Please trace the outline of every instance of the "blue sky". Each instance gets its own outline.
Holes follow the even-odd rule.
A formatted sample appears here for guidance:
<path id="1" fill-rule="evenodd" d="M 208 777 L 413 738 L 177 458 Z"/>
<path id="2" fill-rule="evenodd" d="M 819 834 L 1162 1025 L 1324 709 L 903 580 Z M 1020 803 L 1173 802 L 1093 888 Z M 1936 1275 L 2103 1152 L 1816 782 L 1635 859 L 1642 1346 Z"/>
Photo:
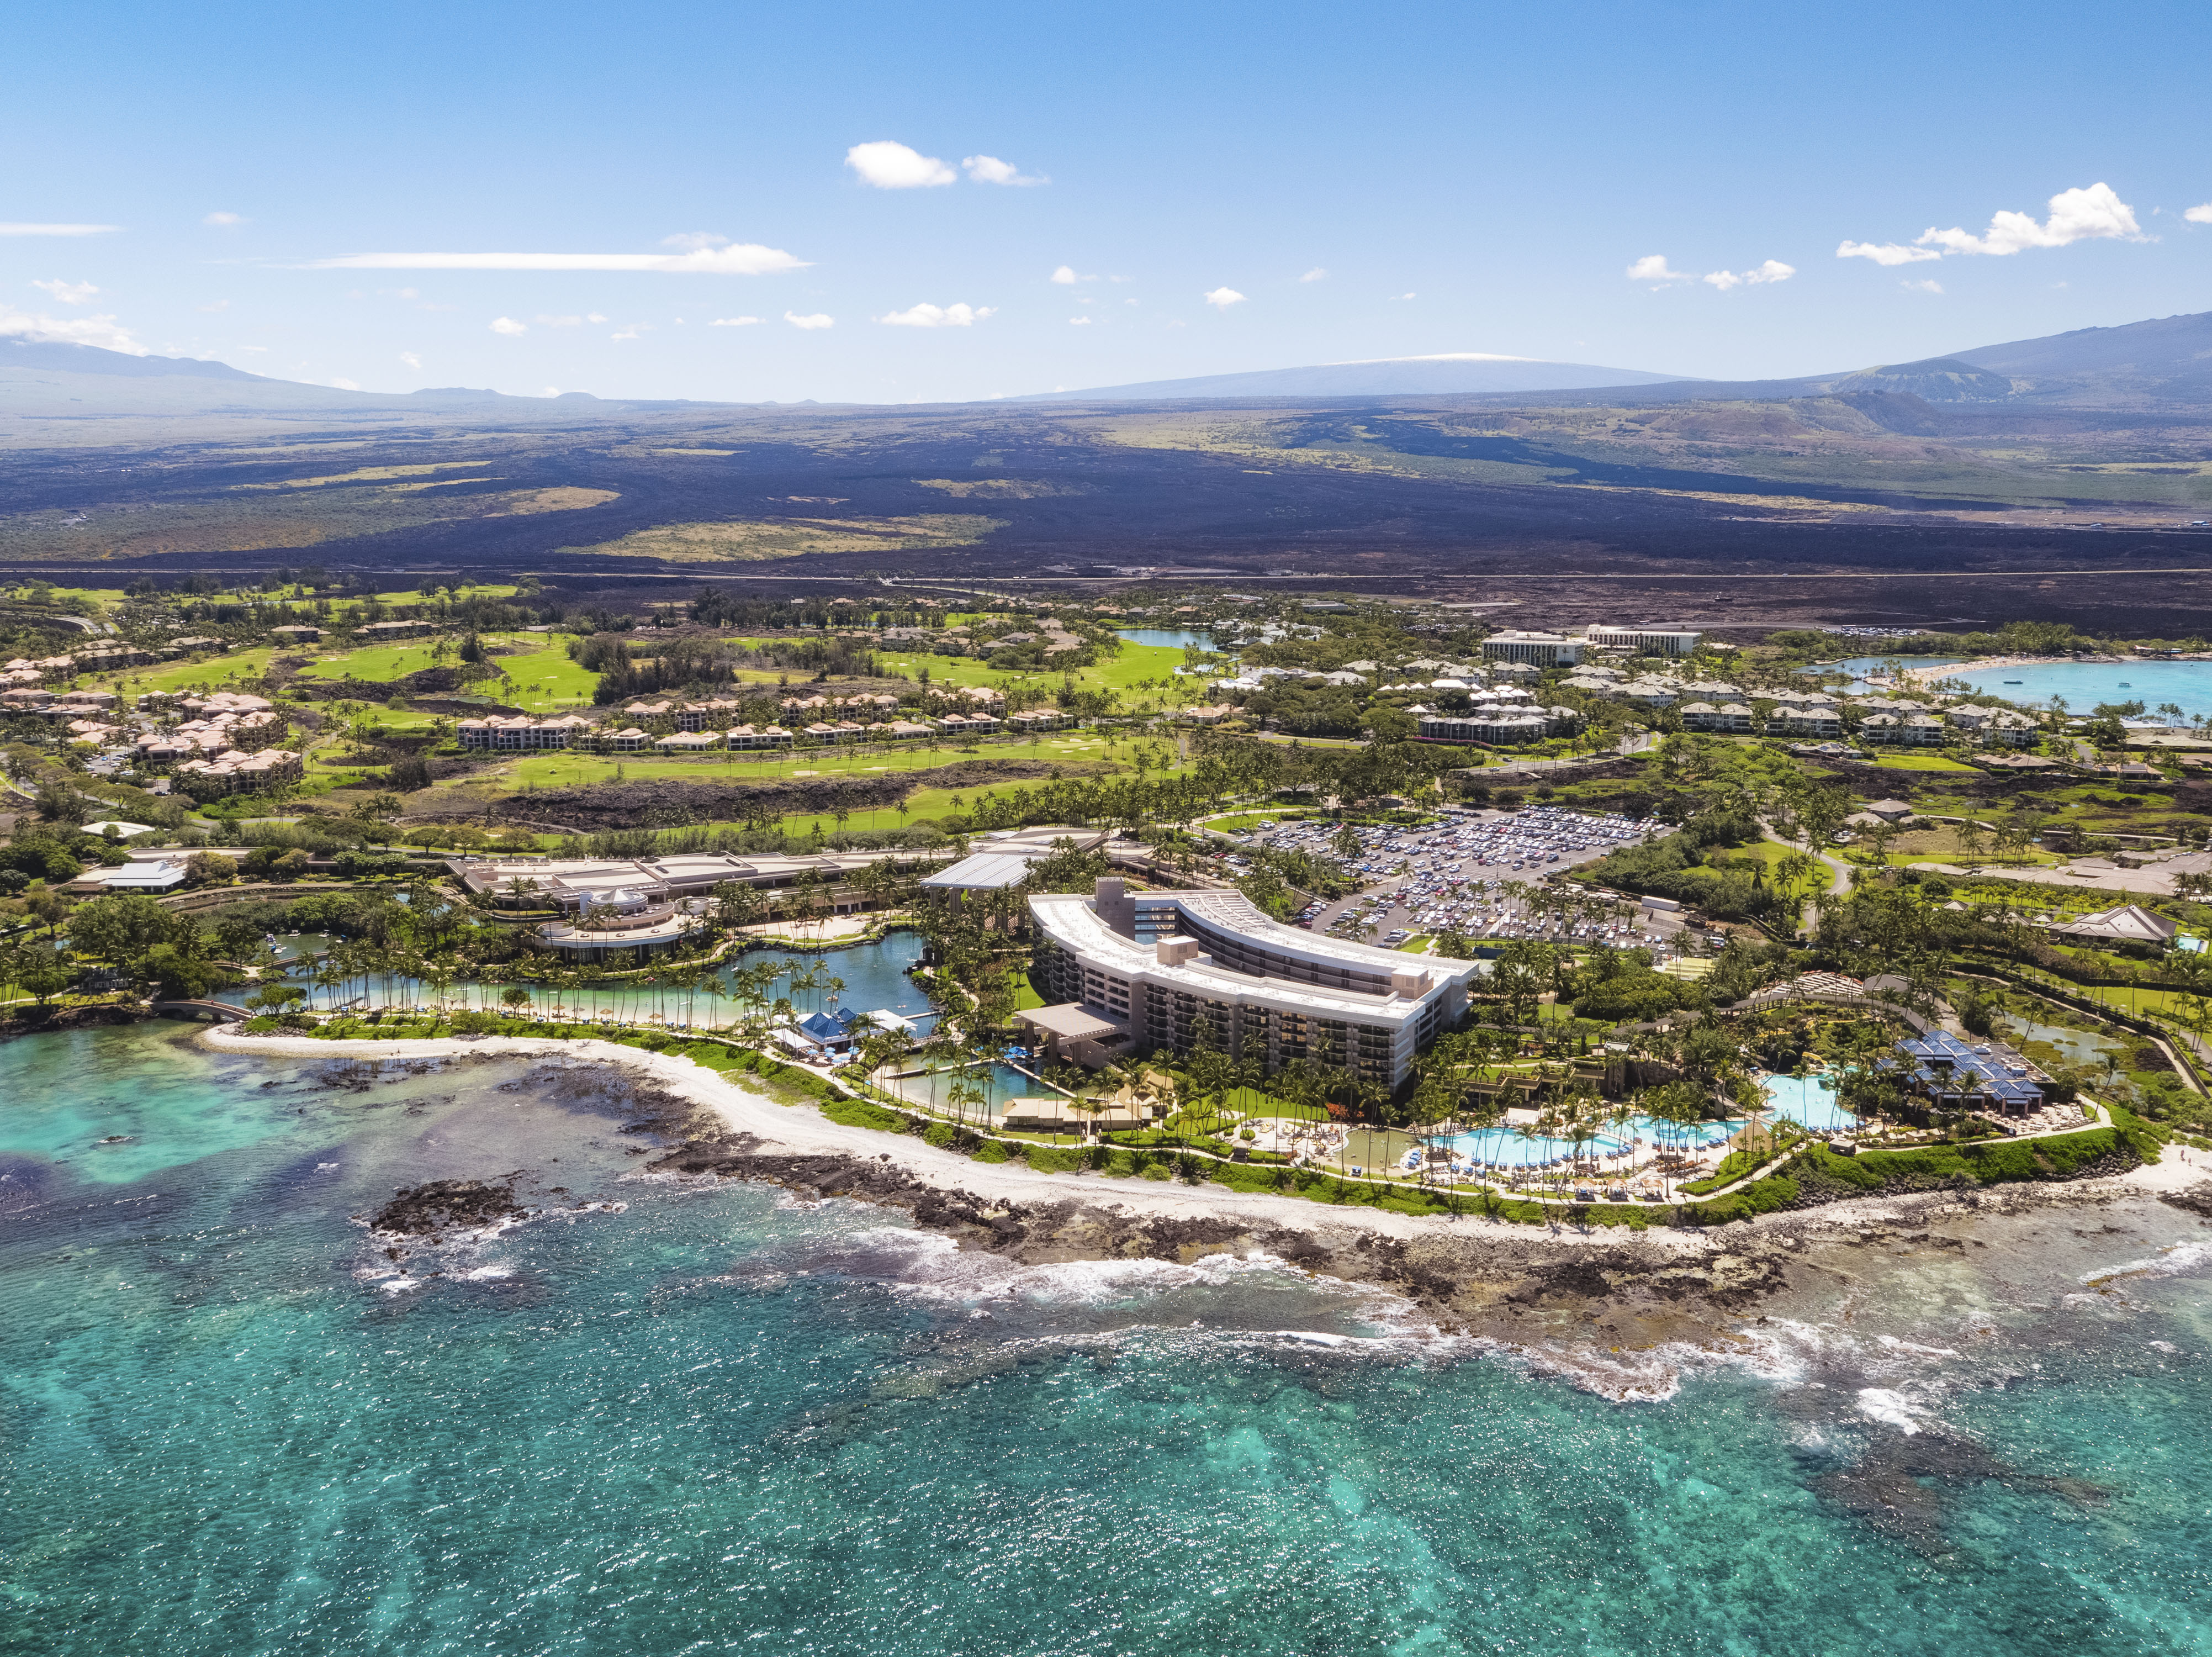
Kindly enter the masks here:
<path id="1" fill-rule="evenodd" d="M 209 356 L 277 376 L 392 391 L 455 385 L 750 401 L 957 399 L 1365 357 L 1479 351 L 1731 378 L 1818 372 L 2211 307 L 2212 221 L 2202 99 L 2212 17 L 2201 4 L 1741 4 L 911 6 L 420 4 L 88 5 L 15 14 L 0 146 L 0 331 Z M 521 268 L 425 268 L 393 255 L 522 255 Z M 540 269 L 554 255 L 659 265 Z"/>

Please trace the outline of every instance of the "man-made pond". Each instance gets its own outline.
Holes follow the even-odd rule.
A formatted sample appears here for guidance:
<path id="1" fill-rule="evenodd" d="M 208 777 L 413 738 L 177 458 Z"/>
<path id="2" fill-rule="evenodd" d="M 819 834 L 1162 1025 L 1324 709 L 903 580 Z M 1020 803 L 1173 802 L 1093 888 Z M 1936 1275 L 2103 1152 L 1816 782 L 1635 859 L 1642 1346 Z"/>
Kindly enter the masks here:
<path id="1" fill-rule="evenodd" d="M 2057 1050 L 2069 1066 L 2100 1067 L 2106 1052 L 2126 1051 L 2125 1044 L 2098 1033 L 2048 1024 L 2008 1014 L 2002 1022 L 2015 1036 L 2014 1045 L 2024 1048 L 2027 1043 L 2045 1043 Z"/>
<path id="2" fill-rule="evenodd" d="M 1815 1131 L 1849 1131 L 1857 1127 L 1857 1117 L 1838 1104 L 1830 1077 L 1821 1075 L 1802 1077 L 1776 1075 L 1765 1077 L 1761 1086 L 1776 1115 Z"/>
<path id="3" fill-rule="evenodd" d="M 1145 628 L 1124 628 L 1116 630 L 1120 637 L 1132 643 L 1158 648 L 1185 649 L 1194 645 L 1210 651 L 1214 648 L 1210 632 L 1200 631 Z"/>
<path id="4" fill-rule="evenodd" d="M 741 1012 L 736 975 L 773 966 L 781 967 L 756 994 L 768 1002 L 787 998 L 798 1015 L 848 1008 L 861 1013 L 890 1012 L 927 1027 L 937 1011 L 905 969 L 921 959 L 923 945 L 919 933 L 896 930 L 878 941 L 823 952 L 794 952 L 775 947 L 749 948 L 716 970 L 712 981 L 720 995 L 689 988 L 671 973 L 660 983 L 629 979 L 559 990 L 529 984 L 519 986 L 530 998 L 519 1010 L 571 1018 L 607 1015 L 626 1020 L 682 1022 L 708 1027 L 735 1022 Z M 295 978 L 290 982 L 309 991 L 308 1007 L 325 1012 L 351 1004 L 367 1008 L 443 1005 L 453 1010 L 507 1010 L 503 996 L 513 986 L 499 980 L 455 980 L 444 990 L 408 976 L 370 972 L 328 984 Z M 241 985 L 222 992 L 219 999 L 241 1005 L 255 986 Z M 325 943 L 325 940 L 280 938 L 296 954 Z"/>

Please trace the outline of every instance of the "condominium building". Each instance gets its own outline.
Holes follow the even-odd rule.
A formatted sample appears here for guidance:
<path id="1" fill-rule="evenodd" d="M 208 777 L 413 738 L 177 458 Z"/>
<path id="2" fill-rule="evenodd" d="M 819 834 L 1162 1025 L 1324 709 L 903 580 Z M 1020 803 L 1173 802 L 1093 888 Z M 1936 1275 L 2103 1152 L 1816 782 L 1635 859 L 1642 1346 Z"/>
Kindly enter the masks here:
<path id="1" fill-rule="evenodd" d="M 1524 663 L 1542 667 L 1574 666 L 1581 662 L 1586 647 L 1583 640 L 1553 633 L 1507 630 L 1490 636 L 1480 643 L 1485 661 Z"/>
<path id="2" fill-rule="evenodd" d="M 1130 892 L 1120 878 L 1105 878 L 1091 895 L 1037 895 L 1028 900 L 1037 943 L 1031 984 L 1051 1003 L 1079 1008 L 1126 1033 L 1134 1051 L 1190 1051 L 1202 1030 L 1219 1051 L 1261 1061 L 1271 1072 L 1294 1059 L 1346 1071 L 1360 1081 L 1396 1092 L 1410 1081 L 1413 1057 L 1464 1014 L 1469 987 L 1482 970 L 1476 963 L 1424 957 L 1310 934 L 1270 919 L 1239 892 L 1217 890 Z"/>
<path id="3" fill-rule="evenodd" d="M 1624 649 L 1638 655 L 1683 657 L 1695 653 L 1702 641 L 1703 631 L 1682 627 L 1593 625 L 1585 628 L 1584 636 L 1589 645 L 1595 649 Z"/>

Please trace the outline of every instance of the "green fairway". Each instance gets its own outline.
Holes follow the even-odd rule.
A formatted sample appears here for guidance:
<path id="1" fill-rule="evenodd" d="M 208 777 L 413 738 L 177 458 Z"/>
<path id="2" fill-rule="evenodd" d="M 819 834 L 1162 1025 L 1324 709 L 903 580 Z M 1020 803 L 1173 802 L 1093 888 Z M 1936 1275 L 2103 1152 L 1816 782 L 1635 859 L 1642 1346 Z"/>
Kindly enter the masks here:
<path id="1" fill-rule="evenodd" d="M 1898 754 L 1884 752 L 1875 763 L 1884 769 L 1919 771 L 1974 772 L 1977 768 L 1942 756 L 1914 753 Z"/>

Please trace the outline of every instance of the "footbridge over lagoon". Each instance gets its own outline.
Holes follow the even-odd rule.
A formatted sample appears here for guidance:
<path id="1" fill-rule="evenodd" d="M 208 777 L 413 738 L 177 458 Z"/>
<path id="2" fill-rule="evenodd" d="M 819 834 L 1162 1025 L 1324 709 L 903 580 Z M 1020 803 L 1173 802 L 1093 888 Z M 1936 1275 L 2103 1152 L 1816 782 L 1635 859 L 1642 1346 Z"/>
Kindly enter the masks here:
<path id="1" fill-rule="evenodd" d="M 244 1021 L 250 1014 L 239 1007 L 210 1000 L 180 999 L 155 1001 L 149 1004 L 149 1009 L 155 1015 L 185 1018 L 208 1018 L 218 1022 Z"/>

